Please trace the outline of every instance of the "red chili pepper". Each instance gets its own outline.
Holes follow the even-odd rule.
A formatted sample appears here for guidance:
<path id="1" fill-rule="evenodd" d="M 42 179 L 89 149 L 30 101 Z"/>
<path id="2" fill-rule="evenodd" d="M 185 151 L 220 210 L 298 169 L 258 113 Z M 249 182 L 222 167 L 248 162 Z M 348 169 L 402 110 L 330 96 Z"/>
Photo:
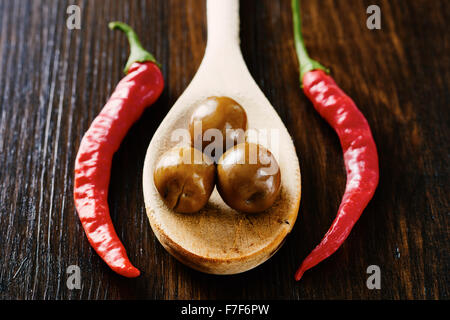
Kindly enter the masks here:
<path id="1" fill-rule="evenodd" d="M 162 92 L 164 85 L 163 77 L 154 57 L 143 49 L 136 34 L 128 25 L 118 22 L 108 24 L 111 29 L 120 29 L 126 33 L 131 47 L 130 56 L 124 71 L 127 75 L 120 81 L 112 95 L 100 113 L 95 119 L 82 139 L 76 160 L 75 167 L 74 201 L 81 222 L 90 243 L 102 259 L 116 272 L 126 277 L 136 277 L 140 275 L 140 271 L 133 266 L 127 256 L 126 251 L 116 233 L 111 220 L 108 204 L 108 191 L 113 154 L 117 151 L 123 139 L 130 128 L 142 114 L 145 108 L 154 103 Z"/>
<path id="2" fill-rule="evenodd" d="M 300 78 L 304 92 L 319 113 L 334 129 L 339 137 L 343 152 L 347 175 L 346 188 L 336 217 L 330 228 L 319 245 L 308 255 L 295 274 L 295 279 L 299 281 L 305 271 L 313 267 L 334 253 L 346 239 L 354 225 L 373 196 L 379 180 L 379 172 L 378 155 L 368 122 L 352 100 L 340 89 L 332 78 L 327 74 L 328 70 L 318 63 L 310 58 L 306 50 L 301 33 L 300 6 L 298 0 L 292 0 L 295 43 L 300 65 L 301 73 Z"/>

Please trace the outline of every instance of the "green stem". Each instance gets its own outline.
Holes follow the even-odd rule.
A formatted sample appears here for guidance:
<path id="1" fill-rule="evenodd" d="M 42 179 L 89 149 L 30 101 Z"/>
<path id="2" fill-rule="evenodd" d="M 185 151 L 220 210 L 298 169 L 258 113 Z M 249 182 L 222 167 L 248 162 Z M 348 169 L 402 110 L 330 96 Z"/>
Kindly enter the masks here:
<path id="1" fill-rule="evenodd" d="M 132 64 L 136 62 L 141 62 L 141 63 L 149 61 L 154 63 L 160 67 L 160 64 L 156 60 L 152 54 L 145 50 L 141 44 L 137 35 L 133 29 L 128 25 L 124 23 L 120 22 L 110 22 L 108 26 L 111 30 L 118 29 L 124 32 L 128 39 L 130 46 L 130 55 L 124 70 L 125 74 L 127 74 Z"/>
<path id="2" fill-rule="evenodd" d="M 291 0 L 293 18 L 294 32 L 295 45 L 298 58 L 300 66 L 300 83 L 303 84 L 303 75 L 310 71 L 319 69 L 323 70 L 329 74 L 329 70 L 318 62 L 310 58 L 307 51 L 302 35 L 301 19 L 300 8 L 300 0 Z"/>

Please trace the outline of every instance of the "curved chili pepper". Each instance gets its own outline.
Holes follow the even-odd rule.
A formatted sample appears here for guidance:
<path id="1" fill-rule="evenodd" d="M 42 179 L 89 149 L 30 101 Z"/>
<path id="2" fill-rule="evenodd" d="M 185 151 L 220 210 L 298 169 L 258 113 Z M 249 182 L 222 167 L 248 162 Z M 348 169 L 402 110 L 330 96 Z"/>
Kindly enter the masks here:
<path id="1" fill-rule="evenodd" d="M 140 275 L 140 271 L 133 266 L 127 256 L 126 251 L 116 233 L 111 220 L 108 204 L 108 191 L 113 154 L 117 151 L 123 139 L 130 128 L 138 119 L 146 108 L 157 100 L 162 92 L 164 85 L 163 76 L 153 56 L 143 49 L 134 31 L 126 24 L 115 22 L 108 25 L 112 29 L 120 29 L 126 33 L 131 47 L 130 56 L 124 71 L 127 75 L 120 81 L 112 95 L 100 113 L 95 119 L 82 139 L 76 159 L 75 166 L 74 201 L 80 220 L 91 245 L 112 270 L 126 277 L 136 277 Z"/>
<path id="2" fill-rule="evenodd" d="M 346 95 L 337 85 L 333 79 L 327 74 L 328 70 L 317 62 L 309 58 L 301 33 L 301 26 L 299 1 L 292 0 L 295 43 L 301 71 L 300 78 L 304 92 L 319 113 L 333 128 L 339 137 L 343 152 L 347 175 L 346 188 L 337 215 L 330 228 L 318 246 L 304 260 L 295 275 L 295 280 L 300 280 L 305 271 L 313 267 L 334 253 L 346 239 L 358 219 L 373 196 L 379 180 L 379 171 L 378 156 L 375 143 L 368 123 L 351 98 Z"/>

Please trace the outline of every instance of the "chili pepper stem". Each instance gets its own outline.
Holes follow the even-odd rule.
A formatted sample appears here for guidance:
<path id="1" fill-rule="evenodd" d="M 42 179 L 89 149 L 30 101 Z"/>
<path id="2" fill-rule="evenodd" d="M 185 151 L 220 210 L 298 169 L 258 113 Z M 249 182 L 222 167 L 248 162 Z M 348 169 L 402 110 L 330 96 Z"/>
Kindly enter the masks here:
<path id="1" fill-rule="evenodd" d="M 133 63 L 138 62 L 151 62 L 155 63 L 158 67 L 162 67 L 156 60 L 152 54 L 144 49 L 137 35 L 133 29 L 128 25 L 122 22 L 114 21 L 116 22 L 110 22 L 108 26 L 111 30 L 118 29 L 124 32 L 128 39 L 130 46 L 130 55 L 125 67 L 124 72 L 126 74 L 128 74 L 130 68 Z"/>
<path id="2" fill-rule="evenodd" d="M 308 72 L 314 70 L 320 69 L 329 74 L 329 70 L 318 62 L 310 58 L 307 51 L 302 34 L 301 20 L 300 9 L 300 0 L 291 0 L 292 12 L 293 16 L 294 34 L 295 45 L 298 59 L 300 66 L 300 83 L 303 88 L 303 76 Z"/>

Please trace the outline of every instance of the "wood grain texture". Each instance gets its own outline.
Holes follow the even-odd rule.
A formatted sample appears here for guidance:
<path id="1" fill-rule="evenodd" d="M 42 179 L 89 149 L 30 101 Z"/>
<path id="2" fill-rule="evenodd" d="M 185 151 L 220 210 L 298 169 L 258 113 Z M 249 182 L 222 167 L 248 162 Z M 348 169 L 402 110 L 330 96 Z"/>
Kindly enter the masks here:
<path id="1" fill-rule="evenodd" d="M 241 0 L 241 38 L 243 54 L 250 71 L 285 123 L 295 142 L 302 169 L 302 197 L 299 219 L 282 249 L 264 265 L 243 274 L 231 276 L 206 275 L 185 267 L 169 255 L 156 240 L 147 221 L 142 193 L 142 167 L 148 144 L 159 123 L 193 77 L 202 58 L 206 40 L 205 2 L 201 0 L 32 0 L 0 0 L 0 299 L 7 299 L 346 299 L 448 299 L 450 291 L 449 226 L 449 165 L 450 43 L 447 27 L 450 16 L 450 6 L 447 0 L 362 0 L 337 0 L 303 1 L 304 32 L 307 45 L 312 56 L 331 68 L 336 81 L 356 102 L 369 121 L 379 150 L 380 162 L 380 184 L 375 196 L 345 243 L 335 255 L 306 273 L 302 281 L 297 283 L 293 279 L 295 269 L 320 240 L 334 218 L 345 186 L 345 171 L 337 136 L 315 111 L 299 88 L 297 64 L 293 40 L 289 0 Z M 108 30 L 107 21 L 122 20 L 134 26 L 142 41 L 160 61 L 167 84 L 162 96 L 131 129 L 114 158 L 109 196 L 112 219 L 132 261 L 144 274 L 138 279 L 124 279 L 110 271 L 90 247 L 75 213 L 72 194 L 74 160 L 82 136 L 120 79 L 128 51 L 125 36 Z M 371 31 L 366 28 L 366 8 L 371 4 L 379 5 L 382 12 L 382 30 Z M 79 4 L 82 12 L 82 29 L 71 31 L 66 28 L 66 9 L 71 4 Z M 366 268 L 373 264 L 379 265 L 382 273 L 382 290 L 368 290 Z M 79 265 L 82 272 L 82 290 L 68 290 L 66 270 L 69 265 Z"/>

